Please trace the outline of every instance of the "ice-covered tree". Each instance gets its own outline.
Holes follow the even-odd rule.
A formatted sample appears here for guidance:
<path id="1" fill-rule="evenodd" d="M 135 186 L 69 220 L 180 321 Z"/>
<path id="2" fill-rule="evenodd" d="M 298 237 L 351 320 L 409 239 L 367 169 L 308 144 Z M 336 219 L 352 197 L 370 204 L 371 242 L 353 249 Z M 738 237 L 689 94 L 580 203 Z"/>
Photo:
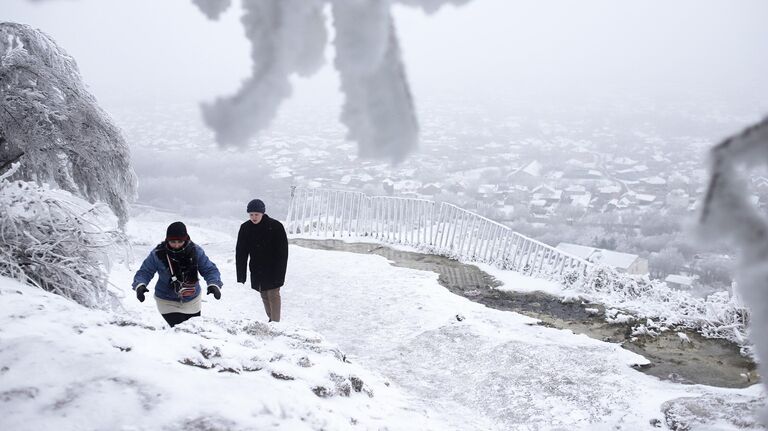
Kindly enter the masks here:
<path id="1" fill-rule="evenodd" d="M 136 196 L 136 178 L 130 164 L 129 150 L 124 138 L 107 113 L 98 106 L 96 100 L 86 89 L 75 61 L 48 35 L 27 25 L 2 21 L 0 25 L 0 173 L 8 169 L 13 162 L 20 162 L 20 167 L 13 178 L 51 184 L 92 201 L 104 201 L 111 207 L 123 225 L 127 218 L 129 201 Z"/>

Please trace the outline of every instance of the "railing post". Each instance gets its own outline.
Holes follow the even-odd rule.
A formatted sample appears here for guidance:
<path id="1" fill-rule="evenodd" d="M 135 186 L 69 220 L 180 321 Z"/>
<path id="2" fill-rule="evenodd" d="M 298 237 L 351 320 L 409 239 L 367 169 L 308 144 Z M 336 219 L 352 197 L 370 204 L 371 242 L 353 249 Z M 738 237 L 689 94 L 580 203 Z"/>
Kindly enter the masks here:
<path id="1" fill-rule="evenodd" d="M 449 226 L 451 229 L 451 235 L 449 239 L 448 237 L 448 242 L 445 244 L 446 248 L 452 252 L 455 252 L 454 241 L 456 237 L 456 228 L 459 227 L 455 220 L 461 216 L 459 215 L 464 214 L 457 206 L 451 205 L 451 210 L 452 214 L 449 220 Z"/>
<path id="2" fill-rule="evenodd" d="M 312 189 L 312 197 L 309 203 L 309 213 L 307 219 L 309 223 L 308 224 L 308 229 L 307 227 L 308 235 L 311 236 L 312 234 L 312 216 L 314 208 L 316 189 Z"/>
<path id="3" fill-rule="evenodd" d="M 488 251 L 490 243 L 490 233 L 492 229 L 492 225 L 490 221 L 484 219 L 484 225 L 482 237 L 484 238 L 484 240 L 478 256 L 479 260 L 484 262 L 486 261 L 485 257 Z"/>
<path id="4" fill-rule="evenodd" d="M 536 273 L 540 273 L 542 269 L 543 266 L 546 249 L 544 246 L 540 245 L 537 244 L 536 254 L 534 264 L 534 268 L 536 272 Z"/>
<path id="5" fill-rule="evenodd" d="M 474 259 L 477 254 L 478 245 L 480 241 L 480 233 L 482 221 L 476 214 L 472 214 L 472 223 L 470 240 L 469 246 L 468 255 L 470 259 Z"/>
<path id="6" fill-rule="evenodd" d="M 450 230 L 450 225 L 448 225 L 448 220 L 450 220 L 450 215 L 453 210 L 453 208 L 448 204 L 443 203 L 443 208 L 441 208 L 442 214 L 440 241 L 439 245 L 441 250 L 447 250 L 447 245 L 449 242 Z"/>
<path id="7" fill-rule="evenodd" d="M 544 247 L 542 251 L 542 262 L 539 268 L 539 272 L 543 272 L 549 275 L 550 271 L 549 270 L 549 263 L 551 255 L 551 251 L 548 247 Z"/>
<path id="8" fill-rule="evenodd" d="M 430 245 L 434 245 L 434 220 L 436 203 L 430 201 L 427 205 L 427 222 L 429 237 L 429 241 L 428 241 Z"/>
<path id="9" fill-rule="evenodd" d="M 355 226 L 355 232 L 356 236 L 366 236 L 366 232 L 361 233 L 361 226 L 368 226 L 365 222 L 368 216 L 367 209 L 367 205 L 362 205 L 368 200 L 363 193 L 358 193 L 358 197 Z"/>
<path id="10" fill-rule="evenodd" d="M 285 221 L 288 233 L 292 233 L 292 229 L 293 207 L 295 204 L 295 192 L 296 186 L 291 186 L 289 206 Z"/>
<path id="11" fill-rule="evenodd" d="M 559 253 L 558 253 L 555 264 L 554 268 L 555 272 L 559 275 L 562 275 L 564 267 L 565 257 L 565 256 Z"/>
<path id="12" fill-rule="evenodd" d="M 373 197 L 371 202 L 372 208 L 372 212 L 373 212 L 371 220 L 371 235 L 376 238 L 379 238 L 380 227 L 379 224 L 380 210 L 379 205 L 380 197 Z"/>
<path id="13" fill-rule="evenodd" d="M 405 231 L 404 225 L 405 223 L 405 201 L 401 198 L 397 198 L 397 217 L 396 222 L 398 242 L 400 244 L 404 243 Z"/>
<path id="14" fill-rule="evenodd" d="M 414 238 L 414 234 L 418 232 L 418 226 L 416 214 L 416 205 L 417 201 L 409 200 L 409 218 L 408 216 L 409 224 L 409 244 L 414 245 L 415 243 Z"/>
<path id="15" fill-rule="evenodd" d="M 361 192 L 356 195 L 356 209 L 355 213 L 356 215 L 354 224 L 354 228 L 355 236 L 365 236 L 365 233 L 361 234 L 360 230 L 362 218 L 363 220 L 365 216 L 365 210 L 363 204 L 364 200 L 364 196 Z"/>
<path id="16" fill-rule="evenodd" d="M 394 233 L 394 225 L 393 223 L 395 211 L 395 201 L 389 197 L 386 199 L 388 203 L 387 206 L 387 219 L 386 217 L 387 225 L 387 240 L 391 242 L 393 241 Z"/>
<path id="17" fill-rule="evenodd" d="M 518 255 L 516 258 L 516 263 L 515 267 L 518 272 L 523 272 L 524 265 L 523 262 L 527 255 L 528 249 L 530 247 L 529 242 L 526 238 L 522 237 L 520 239 L 520 247 Z"/>
<path id="18" fill-rule="evenodd" d="M 419 201 L 417 207 L 417 218 L 418 222 L 417 231 L 417 242 L 425 246 L 427 245 L 426 232 L 426 226 L 425 217 L 426 213 L 425 208 L 426 208 L 425 203 L 427 201 Z"/>
<path id="19" fill-rule="evenodd" d="M 339 225 L 339 238 L 344 237 L 345 228 L 345 224 L 348 219 L 346 215 L 347 211 L 347 201 L 348 191 L 343 191 L 340 193 L 341 207 Z"/>
<path id="20" fill-rule="evenodd" d="M 351 237 L 358 234 L 353 234 L 354 228 L 354 224 L 357 218 L 356 215 L 356 208 L 358 201 L 358 193 L 349 193 L 349 215 L 348 219 L 347 228 L 348 236 Z"/>
<path id="21" fill-rule="evenodd" d="M 306 216 L 307 207 L 309 204 L 309 189 L 305 189 L 303 190 L 304 194 L 304 198 L 302 206 L 301 215 L 301 232 L 302 234 L 306 232 L 307 228 L 306 226 L 305 226 L 307 214 Z"/>
<path id="22" fill-rule="evenodd" d="M 498 236 L 499 232 L 499 226 L 496 224 L 492 224 L 488 241 L 488 246 L 484 255 L 484 259 L 485 259 L 487 263 L 492 263 L 494 260 L 494 254 L 497 253 L 496 246 Z"/>
<path id="23" fill-rule="evenodd" d="M 512 234 L 512 230 L 506 226 L 504 226 L 504 236 L 503 247 L 500 258 L 501 264 L 501 269 L 507 269 L 507 262 L 508 256 L 507 252 L 509 249 L 510 242 L 515 238 Z"/>
<path id="24" fill-rule="evenodd" d="M 445 229 L 443 221 L 445 217 L 445 212 L 447 212 L 446 206 L 445 202 L 441 202 L 437 218 L 437 223 L 435 233 L 435 238 L 434 242 L 437 250 L 442 250 L 443 239 L 445 235 Z"/>
<path id="25" fill-rule="evenodd" d="M 513 232 L 510 243 L 510 248 L 508 257 L 507 257 L 509 264 L 510 269 L 515 270 L 516 268 L 515 263 L 518 253 L 520 245 L 521 240 L 521 236 L 515 232 Z"/>

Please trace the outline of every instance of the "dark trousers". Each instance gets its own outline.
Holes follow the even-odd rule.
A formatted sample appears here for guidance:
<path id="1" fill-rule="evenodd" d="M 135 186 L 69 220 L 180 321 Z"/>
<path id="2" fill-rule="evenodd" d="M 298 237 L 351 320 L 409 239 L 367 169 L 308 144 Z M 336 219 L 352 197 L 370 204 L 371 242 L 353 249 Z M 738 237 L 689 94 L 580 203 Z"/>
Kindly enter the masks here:
<path id="1" fill-rule="evenodd" d="M 194 314 L 190 314 L 180 313 L 175 312 L 173 313 L 162 314 L 162 316 L 171 327 L 173 327 L 178 324 L 183 322 L 193 317 L 200 316 L 202 312 L 198 312 Z"/>
<path id="2" fill-rule="evenodd" d="M 281 305 L 280 288 L 276 288 L 274 289 L 264 290 L 260 291 L 260 293 L 264 306 L 267 315 L 270 321 L 279 322 L 281 313 Z"/>

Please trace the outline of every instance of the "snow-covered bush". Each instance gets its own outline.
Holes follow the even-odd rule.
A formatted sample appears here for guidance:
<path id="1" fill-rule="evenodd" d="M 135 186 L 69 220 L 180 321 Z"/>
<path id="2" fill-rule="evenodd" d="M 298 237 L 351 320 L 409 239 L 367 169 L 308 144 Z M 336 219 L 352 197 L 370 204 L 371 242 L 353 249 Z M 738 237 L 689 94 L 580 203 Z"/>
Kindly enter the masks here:
<path id="1" fill-rule="evenodd" d="M 747 319 L 747 312 L 739 302 L 727 292 L 718 292 L 703 298 L 697 297 L 688 292 L 671 288 L 663 281 L 650 279 L 644 276 L 629 275 L 604 266 L 597 266 L 586 274 L 578 277 L 567 273 L 561 282 L 564 287 L 590 300 L 604 304 L 608 308 L 617 308 L 633 314 L 636 319 L 656 319 L 658 324 L 667 328 L 688 328 L 696 331 L 709 338 L 723 338 L 743 346 L 748 342 L 745 335 Z"/>
<path id="2" fill-rule="evenodd" d="M 120 131 L 114 124 L 106 112 L 99 108 L 94 97 L 86 90 L 75 61 L 47 35 L 26 25 L 2 22 L 0 26 L 0 174 L 18 160 L 21 164 L 13 179 L 54 185 L 93 202 L 100 200 L 107 203 L 119 218 L 122 226 L 127 220 L 127 206 L 136 194 L 136 179 L 131 167 L 128 147 Z"/>
<path id="3" fill-rule="evenodd" d="M 108 270 L 110 249 L 127 243 L 125 236 L 115 227 L 111 228 L 103 225 L 110 212 L 102 205 L 92 205 L 64 191 L 56 190 L 30 182 L 7 180 L 18 167 L 16 163 L 13 168 L 0 177 L 0 275 L 11 277 L 63 296 L 89 307 L 103 307 L 109 305 Z"/>

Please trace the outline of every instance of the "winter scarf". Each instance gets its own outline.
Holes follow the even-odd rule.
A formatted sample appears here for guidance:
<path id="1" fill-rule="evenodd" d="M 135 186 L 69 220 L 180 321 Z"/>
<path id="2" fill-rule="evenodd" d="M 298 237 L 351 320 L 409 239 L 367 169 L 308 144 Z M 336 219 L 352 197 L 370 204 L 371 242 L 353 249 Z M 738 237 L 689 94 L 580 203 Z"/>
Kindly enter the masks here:
<path id="1" fill-rule="evenodd" d="M 186 241 L 185 245 L 179 249 L 172 249 L 167 243 L 167 241 L 163 241 L 156 247 L 155 252 L 160 261 L 168 268 L 171 275 L 171 280 L 170 285 L 179 297 L 185 297 L 195 295 L 195 286 L 198 281 L 198 271 L 196 245 L 190 241 Z"/>

